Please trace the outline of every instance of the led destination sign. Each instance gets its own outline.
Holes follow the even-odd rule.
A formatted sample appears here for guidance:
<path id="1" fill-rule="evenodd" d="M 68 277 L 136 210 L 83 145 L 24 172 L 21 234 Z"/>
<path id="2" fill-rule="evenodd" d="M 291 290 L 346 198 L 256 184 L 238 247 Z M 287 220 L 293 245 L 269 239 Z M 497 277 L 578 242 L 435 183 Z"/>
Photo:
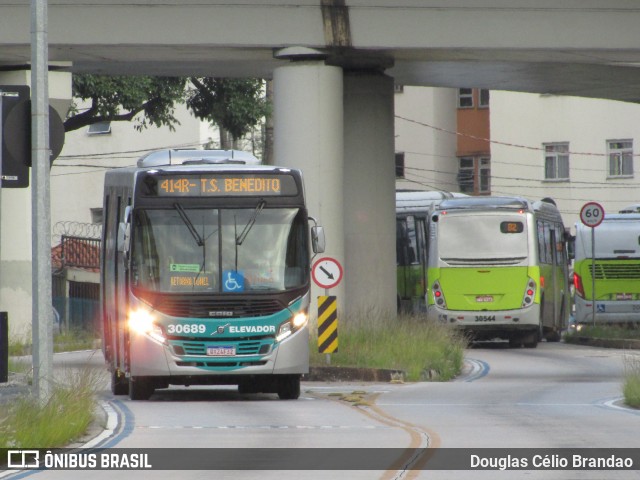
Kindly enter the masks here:
<path id="1" fill-rule="evenodd" d="M 209 196 L 289 196 L 298 194 L 297 186 L 293 176 L 287 174 L 267 175 L 238 173 L 234 174 L 208 174 L 189 175 L 181 174 L 147 176 L 144 182 L 147 188 L 146 195 L 167 197 L 184 196 L 196 197 Z"/>

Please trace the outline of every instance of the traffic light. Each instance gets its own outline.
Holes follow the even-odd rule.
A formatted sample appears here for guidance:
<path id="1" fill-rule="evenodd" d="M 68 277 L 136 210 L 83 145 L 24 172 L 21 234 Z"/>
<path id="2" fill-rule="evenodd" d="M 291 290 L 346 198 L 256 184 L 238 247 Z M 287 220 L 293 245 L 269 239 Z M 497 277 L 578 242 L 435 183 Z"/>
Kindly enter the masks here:
<path id="1" fill-rule="evenodd" d="M 2 150 L 0 158 L 0 170 L 1 174 L 0 183 L 0 188 L 24 188 L 29 186 L 29 169 L 26 158 L 22 155 L 15 156 L 16 152 L 14 148 L 8 148 L 11 144 L 17 141 L 18 143 L 30 145 L 30 141 L 26 137 L 27 131 L 8 131 L 13 129 L 5 128 L 10 122 L 7 121 L 12 110 L 19 104 L 29 99 L 30 90 L 28 86 L 0 86 L 0 100 L 1 112 L 0 135 Z M 30 161 L 30 148 L 27 152 Z M 9 151 L 12 150 L 13 154 Z"/>
<path id="2" fill-rule="evenodd" d="M 0 158 L 0 167 L 2 175 L 0 187 L 5 188 L 24 188 L 29 186 L 29 168 L 32 164 L 31 131 L 31 102 L 29 98 L 30 90 L 28 86 L 0 86 L 2 121 L 0 125 L 0 138 L 2 145 L 2 154 Z M 60 153 L 64 144 L 65 131 L 63 122 L 57 112 L 50 105 L 49 110 L 49 148 L 51 152 L 50 159 L 51 164 Z"/>

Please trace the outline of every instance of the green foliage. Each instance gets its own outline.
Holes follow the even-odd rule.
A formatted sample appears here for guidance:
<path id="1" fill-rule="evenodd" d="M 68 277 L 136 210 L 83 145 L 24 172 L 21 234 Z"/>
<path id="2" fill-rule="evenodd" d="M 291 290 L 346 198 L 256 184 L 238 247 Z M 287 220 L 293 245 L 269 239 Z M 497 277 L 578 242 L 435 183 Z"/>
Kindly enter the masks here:
<path id="1" fill-rule="evenodd" d="M 102 121 L 129 121 L 136 118 L 135 128 L 141 130 L 151 125 L 158 126 L 167 126 L 173 130 L 179 122 L 174 116 L 175 105 L 184 101 L 186 82 L 186 77 L 115 76 L 77 74 L 73 78 L 73 97 L 91 102 L 89 108 L 81 112 L 74 106 L 64 124 L 67 132 Z M 145 115 L 136 117 L 140 112 Z"/>
<path id="2" fill-rule="evenodd" d="M 640 329 L 635 325 L 625 326 L 627 325 L 601 325 L 591 326 L 583 325 L 579 331 L 574 330 L 569 332 L 567 335 L 569 341 L 577 337 L 584 337 L 604 339 L 640 339 Z"/>
<path id="3" fill-rule="evenodd" d="M 400 370 L 406 372 L 406 381 L 434 380 L 450 380 L 460 373 L 464 359 L 464 351 L 467 345 L 466 340 L 453 330 L 437 324 L 432 323 L 421 317 L 405 316 L 400 317 L 371 314 L 355 318 L 347 318 L 338 323 L 339 352 L 331 354 L 331 365 L 338 366 L 361 367 Z M 325 354 L 318 353 L 317 338 L 317 328 L 312 327 L 310 346 L 312 365 L 326 365 Z"/>
<path id="4" fill-rule="evenodd" d="M 625 403 L 630 406 L 636 408 L 640 408 L 640 357 L 633 355 L 627 355 L 624 360 L 625 368 L 625 380 L 623 386 L 623 394 Z"/>
<path id="5" fill-rule="evenodd" d="M 189 79 L 196 90 L 190 91 L 187 101 L 188 106 L 198 118 L 215 124 L 229 132 L 236 140 L 245 135 L 266 116 L 270 115 L 270 106 L 264 95 L 264 81 L 259 79 L 235 79 L 206 77 L 202 78 L 194 78 Z"/>
<path id="6" fill-rule="evenodd" d="M 179 123 L 174 114 L 175 105 L 185 102 L 197 118 L 207 121 L 230 133 L 234 139 L 240 139 L 265 118 L 271 114 L 271 106 L 266 98 L 264 81 L 260 79 L 230 79 L 206 77 L 202 78 L 134 76 L 116 76 L 77 74 L 73 76 L 73 97 L 88 101 L 90 105 L 88 109 L 81 111 L 74 104 L 65 123 L 65 131 L 72 131 L 102 121 L 130 121 L 135 119 L 134 127 L 140 131 L 151 126 L 166 126 L 173 130 Z M 191 90 L 186 88 L 188 81 L 192 86 Z"/>
<path id="7" fill-rule="evenodd" d="M 37 400 L 32 397 L 23 397 L 4 406 L 0 415 L 0 448 L 50 448 L 67 446 L 71 442 L 81 437 L 86 431 L 93 419 L 98 377 L 93 371 L 87 370 L 70 374 L 68 379 L 54 386 L 52 396 L 46 404 L 40 405 Z"/>

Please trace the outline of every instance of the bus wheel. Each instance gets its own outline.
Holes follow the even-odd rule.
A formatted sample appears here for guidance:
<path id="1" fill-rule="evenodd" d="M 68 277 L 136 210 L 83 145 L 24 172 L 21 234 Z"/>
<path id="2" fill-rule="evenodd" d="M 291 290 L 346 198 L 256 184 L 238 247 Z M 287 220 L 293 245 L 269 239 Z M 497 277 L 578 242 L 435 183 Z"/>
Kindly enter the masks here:
<path id="1" fill-rule="evenodd" d="M 118 369 L 114 369 L 111 373 L 111 390 L 114 395 L 126 395 L 128 392 L 128 382 L 126 378 L 122 372 Z"/>
<path id="2" fill-rule="evenodd" d="M 299 398 L 300 392 L 300 375 L 284 375 L 278 379 L 278 383 L 277 390 L 278 395 L 281 400 L 294 400 Z"/>
<path id="3" fill-rule="evenodd" d="M 509 347 L 512 348 L 520 348 L 522 345 L 522 338 L 519 336 L 514 335 L 509 338 Z"/>
<path id="4" fill-rule="evenodd" d="M 154 392 L 155 388 L 149 379 L 145 377 L 130 377 L 129 382 L 129 398 L 132 400 L 148 400 Z"/>
<path id="5" fill-rule="evenodd" d="M 538 330 L 537 330 L 523 336 L 522 342 L 524 347 L 527 348 L 536 348 L 538 344 L 540 335 Z"/>

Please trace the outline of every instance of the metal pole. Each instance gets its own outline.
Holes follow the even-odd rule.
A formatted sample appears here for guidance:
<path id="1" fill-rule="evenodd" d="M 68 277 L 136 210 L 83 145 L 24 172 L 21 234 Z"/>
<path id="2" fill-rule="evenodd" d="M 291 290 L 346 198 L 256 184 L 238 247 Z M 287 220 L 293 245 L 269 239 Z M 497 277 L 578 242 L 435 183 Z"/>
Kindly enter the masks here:
<path id="1" fill-rule="evenodd" d="M 31 0 L 31 78 L 32 98 L 31 107 L 32 207 L 32 247 L 33 253 L 32 276 L 32 297 L 34 393 L 42 405 L 48 401 L 52 393 L 53 355 L 53 339 L 51 295 L 51 262 L 49 166 L 51 153 L 49 147 L 48 49 L 47 26 L 47 0 Z"/>
<path id="2" fill-rule="evenodd" d="M 8 349 L 8 312 L 0 312 L 0 383 L 4 383 L 8 382 L 8 362 L 9 358 Z"/>
<path id="3" fill-rule="evenodd" d="M 595 283 L 596 285 L 595 278 L 595 227 L 591 227 L 591 232 L 592 254 L 592 273 L 591 271 L 592 279 L 592 318 L 593 326 L 597 325 L 596 324 L 596 298 Z"/>

